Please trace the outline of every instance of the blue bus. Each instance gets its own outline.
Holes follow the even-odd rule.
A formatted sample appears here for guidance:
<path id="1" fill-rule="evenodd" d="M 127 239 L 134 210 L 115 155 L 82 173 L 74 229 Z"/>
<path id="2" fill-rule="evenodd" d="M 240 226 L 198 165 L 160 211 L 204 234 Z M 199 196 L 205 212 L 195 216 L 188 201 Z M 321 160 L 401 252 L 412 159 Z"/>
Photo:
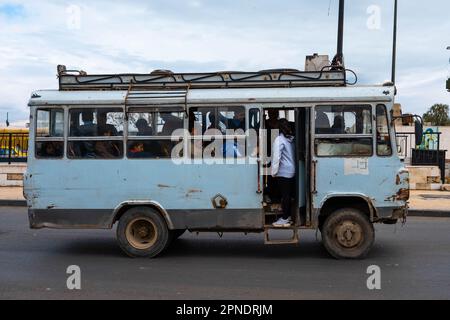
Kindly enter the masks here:
<path id="1" fill-rule="evenodd" d="M 59 90 L 34 91 L 30 100 L 30 137 L 27 172 L 24 176 L 24 192 L 28 203 L 30 228 L 89 229 L 116 229 L 118 244 L 130 257 L 156 257 L 185 232 L 226 232 L 263 233 L 267 245 L 297 244 L 302 230 L 320 230 L 324 246 L 331 256 L 340 259 L 359 259 L 367 255 L 375 240 L 374 223 L 394 224 L 406 218 L 409 198 L 409 175 L 398 155 L 391 112 L 394 104 L 395 88 L 392 84 L 376 86 L 348 86 L 345 70 L 337 68 L 313 72 L 293 70 L 268 70 L 257 72 L 176 73 L 161 70 L 148 74 L 89 75 L 59 66 Z M 277 119 L 286 118 L 295 132 L 296 176 L 295 194 L 292 198 L 293 225 L 281 228 L 291 235 L 288 239 L 280 239 L 272 224 L 280 214 L 280 204 L 275 195 L 269 199 L 267 190 L 274 189 L 270 177 L 270 147 L 274 136 L 268 132 L 269 115 Z"/>

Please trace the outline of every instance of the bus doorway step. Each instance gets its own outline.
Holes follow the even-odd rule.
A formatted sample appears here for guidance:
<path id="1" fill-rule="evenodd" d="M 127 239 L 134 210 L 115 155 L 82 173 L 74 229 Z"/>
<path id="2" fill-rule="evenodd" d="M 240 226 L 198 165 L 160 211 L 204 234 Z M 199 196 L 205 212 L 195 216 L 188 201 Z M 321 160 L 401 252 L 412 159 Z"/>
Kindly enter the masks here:
<path id="1" fill-rule="evenodd" d="M 271 226 L 265 226 L 265 245 L 283 245 L 298 244 L 299 242 L 299 231 L 298 227 L 294 226 L 282 228 Z M 276 240 L 271 238 L 270 233 L 272 231 L 292 231 L 292 238 L 288 239 L 280 239 Z"/>

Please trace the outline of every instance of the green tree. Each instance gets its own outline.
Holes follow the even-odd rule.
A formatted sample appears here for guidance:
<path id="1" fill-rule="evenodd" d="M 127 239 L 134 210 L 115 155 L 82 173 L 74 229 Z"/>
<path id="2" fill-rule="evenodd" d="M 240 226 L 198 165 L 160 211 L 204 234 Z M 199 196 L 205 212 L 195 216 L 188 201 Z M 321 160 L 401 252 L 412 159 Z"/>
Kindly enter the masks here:
<path id="1" fill-rule="evenodd" d="M 443 126 L 450 125 L 449 110 L 449 105 L 443 104 L 435 104 L 430 108 L 428 112 L 424 114 L 423 118 L 424 122 L 429 123 L 434 126 Z"/>

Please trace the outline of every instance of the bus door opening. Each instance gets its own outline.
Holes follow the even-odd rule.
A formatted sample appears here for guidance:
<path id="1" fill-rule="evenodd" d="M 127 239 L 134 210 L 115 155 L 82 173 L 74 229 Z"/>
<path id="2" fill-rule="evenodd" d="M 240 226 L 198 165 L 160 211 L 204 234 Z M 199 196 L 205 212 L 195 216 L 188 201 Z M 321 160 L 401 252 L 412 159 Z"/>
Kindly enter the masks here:
<path id="1" fill-rule="evenodd" d="M 264 118 L 265 138 L 262 146 L 265 150 L 265 155 L 263 161 L 264 174 L 263 193 L 263 203 L 265 214 L 265 225 L 270 225 L 282 216 L 282 207 L 280 189 L 277 182 L 277 179 L 272 176 L 272 158 L 273 152 L 272 150 L 273 144 L 279 133 L 278 126 L 280 119 L 285 119 L 289 121 L 294 138 L 294 149 L 296 167 L 295 182 L 292 187 L 291 210 L 291 216 L 293 220 L 293 225 L 298 226 L 305 225 L 306 221 L 306 179 L 305 181 L 307 147 L 306 149 L 306 111 L 291 109 L 274 109 L 264 109 Z"/>

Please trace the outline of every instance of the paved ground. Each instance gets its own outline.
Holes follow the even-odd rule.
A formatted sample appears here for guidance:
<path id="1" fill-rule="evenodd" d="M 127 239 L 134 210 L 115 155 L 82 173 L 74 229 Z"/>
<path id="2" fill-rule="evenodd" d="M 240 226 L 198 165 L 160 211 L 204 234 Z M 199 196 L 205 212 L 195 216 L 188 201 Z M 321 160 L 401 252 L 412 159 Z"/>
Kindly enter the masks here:
<path id="1" fill-rule="evenodd" d="M 0 299 L 46 299 L 50 298 L 63 299 L 81 298 L 86 299 L 259 299 L 407 299 L 450 299 L 450 219 L 411 218 L 406 226 L 377 226 L 377 243 L 365 261 L 337 261 L 330 258 L 316 239 L 313 231 L 303 232 L 301 246 L 277 247 L 265 247 L 261 235 L 226 234 L 222 240 L 216 234 L 187 234 L 172 246 L 166 254 L 156 260 L 142 259 L 131 259 L 124 256 L 116 244 L 113 231 L 90 231 L 30 230 L 27 224 L 26 208 L 1 207 L 0 212 Z M 70 265 L 80 265 L 82 272 L 82 290 L 74 292 L 66 289 L 66 268 Z M 369 265 L 380 265 L 382 273 L 382 291 L 369 291 L 366 286 L 367 277 L 366 270 Z"/>

